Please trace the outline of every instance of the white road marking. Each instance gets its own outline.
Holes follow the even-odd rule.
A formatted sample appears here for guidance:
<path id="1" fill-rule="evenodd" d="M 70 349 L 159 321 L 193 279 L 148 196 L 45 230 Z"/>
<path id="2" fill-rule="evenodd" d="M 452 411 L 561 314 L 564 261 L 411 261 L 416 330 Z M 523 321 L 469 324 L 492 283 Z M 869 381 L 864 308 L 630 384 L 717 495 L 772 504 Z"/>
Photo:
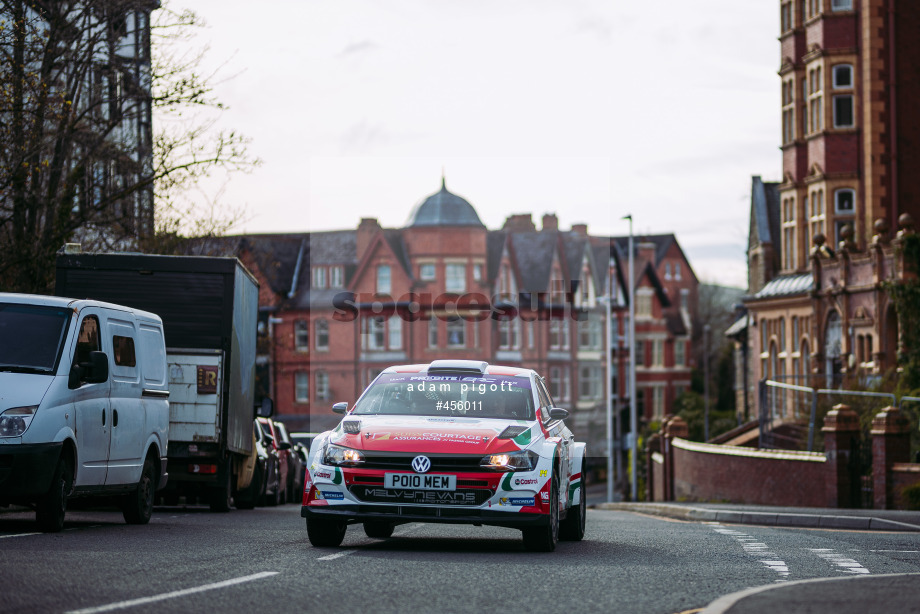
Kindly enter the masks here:
<path id="1" fill-rule="evenodd" d="M 321 561 L 328 561 L 337 559 L 354 553 L 358 550 L 347 550 L 335 554 L 329 555 L 322 557 L 320 557 L 316 560 Z"/>
<path id="2" fill-rule="evenodd" d="M 840 554 L 831 549 L 807 549 L 811 552 L 839 568 L 838 570 L 844 573 L 861 574 L 868 574 L 871 572 L 854 559 L 845 557 L 847 555 Z"/>
<path id="3" fill-rule="evenodd" d="M 732 537 L 742 545 L 742 547 L 747 554 L 757 557 L 760 563 L 780 575 L 780 579 L 776 582 L 784 582 L 790 574 L 789 568 L 785 561 L 779 559 L 777 555 L 769 549 L 766 543 L 757 541 L 756 538 L 746 533 L 736 530 L 722 527 L 719 523 L 709 523 L 715 532 Z"/>
<path id="4" fill-rule="evenodd" d="M 260 573 L 193 588 L 170 592 L 160 595 L 118 602 L 106 605 L 71 611 L 66 614 L 94 614 L 122 609 L 188 595 L 235 585 L 268 577 L 278 574 L 280 572 L 260 572 Z"/>
<path id="5" fill-rule="evenodd" d="M 920 550 L 868 550 L 871 552 L 877 552 L 898 553 L 920 553 Z"/>
<path id="6" fill-rule="evenodd" d="M 36 535 L 40 535 L 42 533 L 36 532 L 32 532 L 34 533 L 15 534 L 5 535 L 0 535 L 0 539 L 5 538 L 19 537 Z"/>

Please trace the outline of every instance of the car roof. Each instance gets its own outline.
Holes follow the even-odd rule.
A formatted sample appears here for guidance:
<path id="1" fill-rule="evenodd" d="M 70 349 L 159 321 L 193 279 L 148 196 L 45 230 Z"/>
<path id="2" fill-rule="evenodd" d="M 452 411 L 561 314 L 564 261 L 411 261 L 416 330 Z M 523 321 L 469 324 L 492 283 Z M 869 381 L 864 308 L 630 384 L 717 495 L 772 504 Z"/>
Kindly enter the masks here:
<path id="1" fill-rule="evenodd" d="M 536 373 L 531 369 L 501 365 L 492 365 L 483 361 L 449 360 L 440 360 L 429 363 L 389 366 L 382 373 L 410 373 L 453 372 L 474 375 L 478 373 L 482 375 L 500 375 L 520 377 L 526 377 Z"/>

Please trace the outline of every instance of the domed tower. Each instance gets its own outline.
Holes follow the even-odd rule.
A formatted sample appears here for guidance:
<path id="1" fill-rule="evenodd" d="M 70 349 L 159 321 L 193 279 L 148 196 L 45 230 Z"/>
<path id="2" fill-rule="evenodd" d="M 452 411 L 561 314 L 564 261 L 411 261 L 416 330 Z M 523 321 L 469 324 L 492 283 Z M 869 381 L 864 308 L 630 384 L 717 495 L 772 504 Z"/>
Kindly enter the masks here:
<path id="1" fill-rule="evenodd" d="M 486 242 L 487 230 L 474 208 L 467 200 L 449 191 L 443 175 L 441 189 L 418 203 L 411 212 L 404 231 L 407 252 L 420 290 L 436 294 L 482 292 L 486 287 Z"/>

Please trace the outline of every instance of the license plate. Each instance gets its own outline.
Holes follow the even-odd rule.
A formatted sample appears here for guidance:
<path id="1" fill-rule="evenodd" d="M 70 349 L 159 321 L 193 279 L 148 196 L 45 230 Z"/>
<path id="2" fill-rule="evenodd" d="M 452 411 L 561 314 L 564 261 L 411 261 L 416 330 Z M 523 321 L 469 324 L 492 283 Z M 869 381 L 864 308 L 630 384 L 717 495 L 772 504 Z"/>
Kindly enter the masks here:
<path id="1" fill-rule="evenodd" d="M 452 491 L 456 490 L 456 475 L 395 473 L 385 473 L 385 488 L 390 489 L 438 490 L 441 491 Z"/>

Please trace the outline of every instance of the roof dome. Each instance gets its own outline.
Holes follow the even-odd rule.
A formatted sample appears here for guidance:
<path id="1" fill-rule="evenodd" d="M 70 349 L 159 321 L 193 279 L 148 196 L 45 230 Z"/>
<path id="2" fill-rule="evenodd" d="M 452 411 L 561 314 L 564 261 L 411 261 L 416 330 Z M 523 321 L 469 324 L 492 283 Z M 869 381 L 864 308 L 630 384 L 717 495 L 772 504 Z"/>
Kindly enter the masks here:
<path id="1" fill-rule="evenodd" d="M 428 197 L 415 206 L 410 214 L 406 227 L 432 226 L 475 226 L 484 227 L 474 208 L 467 200 L 448 191 L 444 177 L 442 175 L 442 186 L 440 191 Z"/>

